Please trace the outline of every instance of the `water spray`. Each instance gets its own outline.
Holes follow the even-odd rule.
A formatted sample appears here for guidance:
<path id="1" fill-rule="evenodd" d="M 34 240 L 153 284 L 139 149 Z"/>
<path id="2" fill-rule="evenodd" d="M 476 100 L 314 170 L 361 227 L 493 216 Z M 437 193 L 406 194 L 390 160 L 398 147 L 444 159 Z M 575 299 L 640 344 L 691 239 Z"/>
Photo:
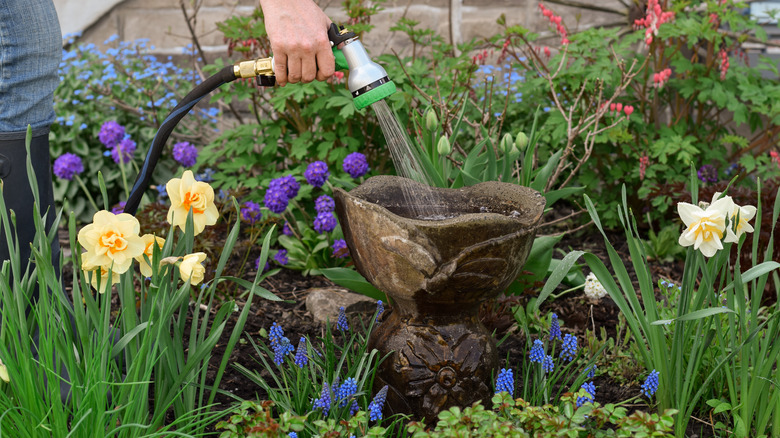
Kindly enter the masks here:
<path id="1" fill-rule="evenodd" d="M 161 124 L 153 140 L 141 169 L 131 190 L 124 209 L 125 213 L 135 214 L 145 191 L 149 184 L 154 168 L 161 155 L 168 138 L 177 124 L 201 99 L 221 86 L 240 78 L 255 78 L 258 86 L 275 86 L 275 78 L 273 57 L 244 61 L 224 68 L 198 85 L 182 99 Z M 389 78 L 385 70 L 371 59 L 355 33 L 332 23 L 327 33 L 334 51 L 336 70 L 348 70 L 348 87 L 353 96 L 355 107 L 361 109 L 386 98 L 396 91 L 396 86 Z"/>

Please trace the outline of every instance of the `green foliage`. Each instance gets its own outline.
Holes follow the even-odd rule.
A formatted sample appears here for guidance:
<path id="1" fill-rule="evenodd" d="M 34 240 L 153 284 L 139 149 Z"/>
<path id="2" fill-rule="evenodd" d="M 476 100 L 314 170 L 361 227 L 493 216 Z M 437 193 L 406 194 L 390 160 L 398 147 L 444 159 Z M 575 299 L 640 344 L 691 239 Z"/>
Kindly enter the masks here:
<path id="1" fill-rule="evenodd" d="M 88 222 L 95 211 L 78 192 L 83 189 L 95 197 L 100 193 L 97 170 L 103 172 L 108 204 L 113 206 L 126 198 L 127 192 L 160 124 L 176 104 L 195 84 L 197 76 L 194 71 L 186 71 L 169 61 L 161 61 L 149 53 L 152 49 L 144 39 L 132 42 L 118 41 L 114 35 L 102 49 L 92 44 L 75 43 L 75 38 L 67 39 L 60 70 L 61 82 L 54 95 L 55 112 L 59 116 L 51 128 L 51 153 L 54 158 L 68 152 L 78 155 L 84 163 L 85 172 L 81 176 L 85 187 L 80 187 L 77 180 L 70 181 L 59 179 L 55 180 L 55 196 L 58 201 L 68 200 L 68 211 L 74 211 L 81 222 Z M 193 111 L 194 115 L 184 119 L 174 131 L 171 136 L 178 141 L 188 141 L 199 147 L 213 131 L 219 110 L 201 107 Z M 138 145 L 131 162 L 120 165 L 114 162 L 108 149 L 98 140 L 101 127 L 105 121 L 115 121 L 124 127 L 126 134 Z M 169 152 L 163 154 L 156 168 L 153 184 L 167 181 L 179 168 Z"/>

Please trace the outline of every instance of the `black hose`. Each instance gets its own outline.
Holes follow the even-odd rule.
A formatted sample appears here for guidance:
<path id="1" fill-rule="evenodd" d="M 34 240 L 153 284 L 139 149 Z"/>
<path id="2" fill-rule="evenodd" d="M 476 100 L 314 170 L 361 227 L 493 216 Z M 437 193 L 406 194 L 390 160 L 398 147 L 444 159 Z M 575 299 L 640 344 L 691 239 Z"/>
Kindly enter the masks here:
<path id="1" fill-rule="evenodd" d="M 179 121 L 204 97 L 219 87 L 236 79 L 233 65 L 224 68 L 198 85 L 189 93 L 183 99 L 171 112 L 162 123 L 153 140 L 141 169 L 131 190 L 124 209 L 124 213 L 135 214 L 145 191 L 148 187 L 154 169 L 161 155 L 168 138 Z"/>

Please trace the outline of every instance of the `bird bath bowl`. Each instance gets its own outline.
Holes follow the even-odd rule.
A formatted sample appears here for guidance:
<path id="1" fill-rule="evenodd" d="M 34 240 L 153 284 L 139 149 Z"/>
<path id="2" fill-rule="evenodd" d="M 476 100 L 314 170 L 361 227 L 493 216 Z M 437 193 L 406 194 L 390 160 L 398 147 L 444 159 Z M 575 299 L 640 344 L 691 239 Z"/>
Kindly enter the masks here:
<path id="1" fill-rule="evenodd" d="M 357 269 L 370 283 L 388 295 L 393 311 L 372 331 L 368 347 L 378 349 L 380 357 L 389 356 L 380 364 L 375 382 L 375 389 L 389 385 L 387 403 L 391 412 L 411 414 L 417 418 L 434 419 L 440 411 L 455 406 L 468 406 L 477 401 L 487 402 L 491 398 L 492 377 L 498 366 L 497 349 L 491 335 L 478 319 L 481 302 L 496 297 L 518 276 L 530 251 L 545 204 L 543 196 L 532 189 L 508 183 L 487 182 L 460 189 L 433 188 L 397 176 L 374 176 L 350 192 L 334 187 L 336 208 L 348 247 Z M 433 208 L 442 220 L 418 219 L 419 207 Z"/>

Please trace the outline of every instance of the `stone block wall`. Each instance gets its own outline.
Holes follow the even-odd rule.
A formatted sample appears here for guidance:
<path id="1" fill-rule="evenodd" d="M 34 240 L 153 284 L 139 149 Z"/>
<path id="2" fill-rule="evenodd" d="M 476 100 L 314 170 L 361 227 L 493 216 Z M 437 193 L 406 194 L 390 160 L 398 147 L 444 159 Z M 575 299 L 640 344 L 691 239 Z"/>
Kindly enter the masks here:
<path id="1" fill-rule="evenodd" d="M 112 0 L 116 5 L 86 25 L 82 39 L 99 45 L 114 33 L 124 40 L 148 38 L 159 54 L 180 54 L 185 45 L 191 42 L 179 0 Z M 420 26 L 432 29 L 449 40 L 450 12 L 450 0 L 389 0 L 383 3 L 384 10 L 371 19 L 376 28 L 365 37 L 364 44 L 373 54 L 386 53 L 392 49 L 401 54 L 410 49 L 410 43 L 405 35 L 391 32 L 390 28 L 403 16 L 420 22 Z M 547 23 L 538 10 L 538 0 L 462 0 L 460 24 L 461 39 L 466 40 L 491 36 L 499 30 L 496 21 L 501 14 L 505 14 L 508 25 L 520 24 L 535 31 L 549 31 Z M 215 24 L 235 14 L 250 14 L 258 4 L 258 0 L 197 0 L 199 7 L 194 28 L 205 51 L 218 56 L 224 55 L 226 50 L 222 37 Z M 583 11 L 579 9 L 550 3 L 546 5 L 562 15 L 569 29 L 621 21 L 621 17 L 613 14 Z M 85 0 L 56 0 L 63 28 L 82 16 L 72 15 L 80 9 L 73 6 Z M 345 22 L 347 17 L 343 12 L 340 0 L 320 0 L 319 4 L 335 22 Z M 599 1 L 599 6 L 620 8 L 620 2 L 616 0 Z M 193 0 L 184 0 L 188 13 L 193 14 Z M 551 39 L 551 46 L 557 40 Z"/>

